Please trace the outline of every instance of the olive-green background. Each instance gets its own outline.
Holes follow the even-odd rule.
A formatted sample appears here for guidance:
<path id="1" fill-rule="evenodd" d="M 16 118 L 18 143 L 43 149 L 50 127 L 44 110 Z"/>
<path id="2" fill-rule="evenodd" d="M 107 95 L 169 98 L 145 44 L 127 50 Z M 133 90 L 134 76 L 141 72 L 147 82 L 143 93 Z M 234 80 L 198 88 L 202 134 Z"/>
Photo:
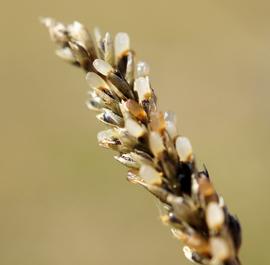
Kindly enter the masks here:
<path id="1" fill-rule="evenodd" d="M 53 16 L 65 22 L 79 20 L 91 28 L 96 25 L 111 32 L 126 31 L 130 34 L 133 48 L 137 51 L 138 58 L 146 60 L 151 66 L 152 82 L 157 91 L 161 110 L 176 111 L 180 132 L 190 137 L 200 163 L 206 163 L 217 189 L 224 197 L 231 211 L 237 214 L 242 222 L 244 243 L 241 252 L 243 264 L 268 265 L 270 260 L 269 241 L 269 207 L 270 111 L 270 6 L 269 1 L 255 0 L 238 0 L 114 1 L 51 1 L 26 0 L 22 1 L 1 1 L 0 22 L 1 33 L 0 56 L 0 82 L 1 86 L 0 109 L 1 126 L 0 149 L 0 265 L 138 265 L 189 264 L 183 257 L 180 243 L 173 239 L 168 229 L 160 224 L 158 210 L 152 197 L 143 190 L 128 183 L 125 178 L 126 170 L 112 159 L 113 153 L 97 147 L 96 134 L 102 127 L 84 105 L 88 88 L 83 73 L 59 60 L 53 53 L 54 45 L 50 42 L 47 32 L 38 22 L 38 16 Z"/>

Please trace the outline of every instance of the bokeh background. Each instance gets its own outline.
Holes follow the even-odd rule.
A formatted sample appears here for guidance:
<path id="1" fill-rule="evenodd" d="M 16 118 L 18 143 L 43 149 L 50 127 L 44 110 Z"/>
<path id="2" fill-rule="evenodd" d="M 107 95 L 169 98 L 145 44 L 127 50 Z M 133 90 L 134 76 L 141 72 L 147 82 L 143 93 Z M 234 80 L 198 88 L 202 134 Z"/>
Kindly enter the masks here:
<path id="1" fill-rule="evenodd" d="M 270 111 L 269 101 L 270 97 L 270 2 L 259 0 L 236 0 L 118 1 L 83 1 L 24 0 L 26 1 L 1 1 L 0 20 L 1 24 L 0 75 L 1 86 L 0 109 L 1 127 L 0 149 L 0 265 L 122 265 L 155 264 L 188 265 L 182 254 L 181 245 L 173 239 L 168 229 L 160 224 L 156 203 L 150 195 L 138 187 L 128 183 L 125 178 L 126 170 L 113 160 L 112 153 L 97 147 L 96 134 L 102 127 L 85 107 L 87 87 L 83 73 L 59 60 L 53 53 L 54 46 L 50 41 L 46 30 L 38 22 L 38 16 L 53 16 L 65 22 L 79 20 L 90 28 L 97 25 L 105 31 L 126 31 L 131 35 L 132 46 L 137 52 L 138 57 L 150 63 L 152 82 L 157 91 L 161 110 L 176 111 L 180 131 L 191 138 L 199 163 L 206 163 L 217 189 L 224 197 L 231 211 L 237 214 L 242 223 L 244 243 L 241 252 L 243 264 L 269 264 L 270 257 L 269 244 L 269 207 Z"/>

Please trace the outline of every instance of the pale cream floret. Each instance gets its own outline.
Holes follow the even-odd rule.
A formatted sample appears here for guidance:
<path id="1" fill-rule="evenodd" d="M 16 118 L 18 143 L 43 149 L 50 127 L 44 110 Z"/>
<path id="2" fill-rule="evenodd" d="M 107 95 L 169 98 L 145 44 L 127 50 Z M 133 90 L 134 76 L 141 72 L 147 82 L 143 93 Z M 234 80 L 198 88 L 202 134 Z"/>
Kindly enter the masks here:
<path id="1" fill-rule="evenodd" d="M 125 122 L 125 126 L 130 135 L 134 136 L 134 137 L 138 138 L 142 136 L 146 133 L 146 128 L 142 125 L 141 125 L 137 122 L 134 120 L 130 118 L 127 118 Z"/>
<path id="2" fill-rule="evenodd" d="M 101 73 L 102 75 L 106 76 L 111 72 L 113 71 L 113 67 L 108 63 L 103 60 L 99 59 L 96 59 L 93 63 L 93 65 L 97 71 Z"/>
<path id="3" fill-rule="evenodd" d="M 165 148 L 163 142 L 161 135 L 157 132 L 152 131 L 151 133 L 150 131 L 149 140 L 150 148 L 154 155 L 157 156 L 164 151 Z"/>
<path id="4" fill-rule="evenodd" d="M 149 82 L 149 79 L 146 77 L 140 77 L 136 79 L 134 83 L 134 90 L 138 92 L 139 100 L 141 102 L 146 99 L 149 99 L 151 97 L 152 93 Z"/>
<path id="5" fill-rule="evenodd" d="M 70 48 L 68 47 L 64 47 L 66 48 L 57 49 L 55 52 L 57 56 L 64 60 L 69 62 L 73 62 L 75 61 L 75 57 L 74 57 L 72 52 Z"/>
<path id="6" fill-rule="evenodd" d="M 206 212 L 206 221 L 209 228 L 209 229 L 216 230 L 220 228 L 223 225 L 225 218 L 223 209 L 215 202 L 211 202 L 207 205 Z"/>
<path id="7" fill-rule="evenodd" d="M 123 55 L 123 53 L 127 52 L 130 48 L 130 42 L 128 34 L 123 32 L 120 32 L 116 34 L 114 42 L 115 51 L 115 55 L 116 59 Z"/>
<path id="8" fill-rule="evenodd" d="M 161 173 L 159 172 L 151 166 L 149 165 L 142 165 L 139 172 L 140 177 L 148 184 L 160 184 L 162 180 L 161 179 Z"/>
<path id="9" fill-rule="evenodd" d="M 213 238 L 211 238 L 210 241 L 211 252 L 213 257 L 212 259 L 214 263 L 217 262 L 217 263 L 221 261 L 225 260 L 230 256 L 230 252 L 229 247 L 227 243 L 223 238 L 215 237 Z"/>
<path id="10" fill-rule="evenodd" d="M 172 139 L 174 139 L 177 135 L 177 129 L 174 123 L 170 121 L 165 121 L 166 130 L 171 138 Z"/>
<path id="11" fill-rule="evenodd" d="M 186 258 L 190 261 L 194 263 L 194 260 L 192 258 L 192 252 L 190 248 L 186 246 L 184 246 L 183 249 L 184 254 Z"/>
<path id="12" fill-rule="evenodd" d="M 142 77 L 150 76 L 149 75 L 150 71 L 150 67 L 149 66 L 146 62 L 141 61 L 137 63 L 136 68 L 136 76 L 137 78 Z"/>
<path id="13" fill-rule="evenodd" d="M 108 85 L 107 84 L 100 76 L 93 72 L 88 72 L 86 76 L 86 80 L 90 87 L 94 89 L 98 89 L 102 87 L 104 88 L 108 88 Z"/>
<path id="14" fill-rule="evenodd" d="M 186 162 L 190 160 L 192 157 L 192 147 L 190 142 L 188 138 L 181 136 L 179 136 L 176 140 L 176 148 L 178 155 L 180 159 L 180 161 Z"/>

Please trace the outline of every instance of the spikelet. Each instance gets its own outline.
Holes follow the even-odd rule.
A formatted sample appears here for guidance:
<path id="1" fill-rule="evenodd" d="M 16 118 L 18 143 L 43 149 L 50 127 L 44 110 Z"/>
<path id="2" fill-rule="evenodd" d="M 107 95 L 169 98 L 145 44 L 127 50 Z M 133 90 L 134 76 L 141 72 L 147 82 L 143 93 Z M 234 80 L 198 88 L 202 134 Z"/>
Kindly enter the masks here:
<path id="1" fill-rule="evenodd" d="M 239 265 L 238 253 L 241 243 L 241 228 L 238 220 L 229 213 L 221 197 L 217 194 L 211 181 L 207 170 L 199 171 L 196 165 L 192 147 L 188 138 L 178 135 L 175 116 L 171 113 L 157 111 L 156 96 L 150 82 L 148 64 L 142 61 L 135 62 L 134 53 L 131 49 L 129 36 L 123 32 L 116 34 L 114 40 L 108 32 L 104 35 L 96 28 L 94 32 L 94 41 L 85 27 L 77 21 L 67 26 L 50 18 L 45 18 L 41 20 L 48 29 L 52 40 L 57 46 L 56 53 L 59 57 L 72 64 L 81 67 L 87 72 L 86 79 L 91 89 L 89 93 L 90 99 L 86 102 L 89 108 L 99 112 L 97 118 L 109 128 L 98 133 L 98 142 L 102 146 L 116 151 L 115 159 L 129 168 L 128 175 L 128 181 L 141 185 L 161 201 L 164 206 L 163 222 L 170 226 L 174 236 L 185 244 L 183 249 L 185 256 L 191 261 L 201 264 Z"/>

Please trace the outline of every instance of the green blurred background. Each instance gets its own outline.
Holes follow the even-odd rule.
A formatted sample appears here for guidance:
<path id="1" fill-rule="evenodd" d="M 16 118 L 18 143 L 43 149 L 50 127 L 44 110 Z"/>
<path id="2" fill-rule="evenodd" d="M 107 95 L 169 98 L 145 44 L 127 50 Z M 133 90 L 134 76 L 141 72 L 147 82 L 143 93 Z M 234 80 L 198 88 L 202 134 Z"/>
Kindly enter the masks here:
<path id="1" fill-rule="evenodd" d="M 0 21 L 1 25 L 0 66 L 1 90 L 0 115 L 1 120 L 0 161 L 0 265 L 90 265 L 189 264 L 182 255 L 181 245 L 173 239 L 168 229 L 160 224 L 156 203 L 151 196 L 141 189 L 128 183 L 125 178 L 126 170 L 113 160 L 112 153 L 97 147 L 96 134 L 102 127 L 84 105 L 88 88 L 83 73 L 59 60 L 53 53 L 54 45 L 50 42 L 47 31 L 38 22 L 38 16 L 51 16 L 68 23 L 78 19 L 90 28 L 97 25 L 105 31 L 126 31 L 131 35 L 132 46 L 136 51 L 139 59 L 143 59 L 150 63 L 152 82 L 157 91 L 161 110 L 175 110 L 181 133 L 190 137 L 200 163 L 206 163 L 217 189 L 224 197 L 231 211 L 237 214 L 242 223 L 244 242 L 241 252 L 242 264 L 269 264 L 269 191 L 270 179 L 268 167 L 270 156 L 270 108 L 269 104 L 270 66 L 270 1 L 225 0 L 132 1 L 51 1 L 24 0 L 26 1 L 1 1 Z"/>

